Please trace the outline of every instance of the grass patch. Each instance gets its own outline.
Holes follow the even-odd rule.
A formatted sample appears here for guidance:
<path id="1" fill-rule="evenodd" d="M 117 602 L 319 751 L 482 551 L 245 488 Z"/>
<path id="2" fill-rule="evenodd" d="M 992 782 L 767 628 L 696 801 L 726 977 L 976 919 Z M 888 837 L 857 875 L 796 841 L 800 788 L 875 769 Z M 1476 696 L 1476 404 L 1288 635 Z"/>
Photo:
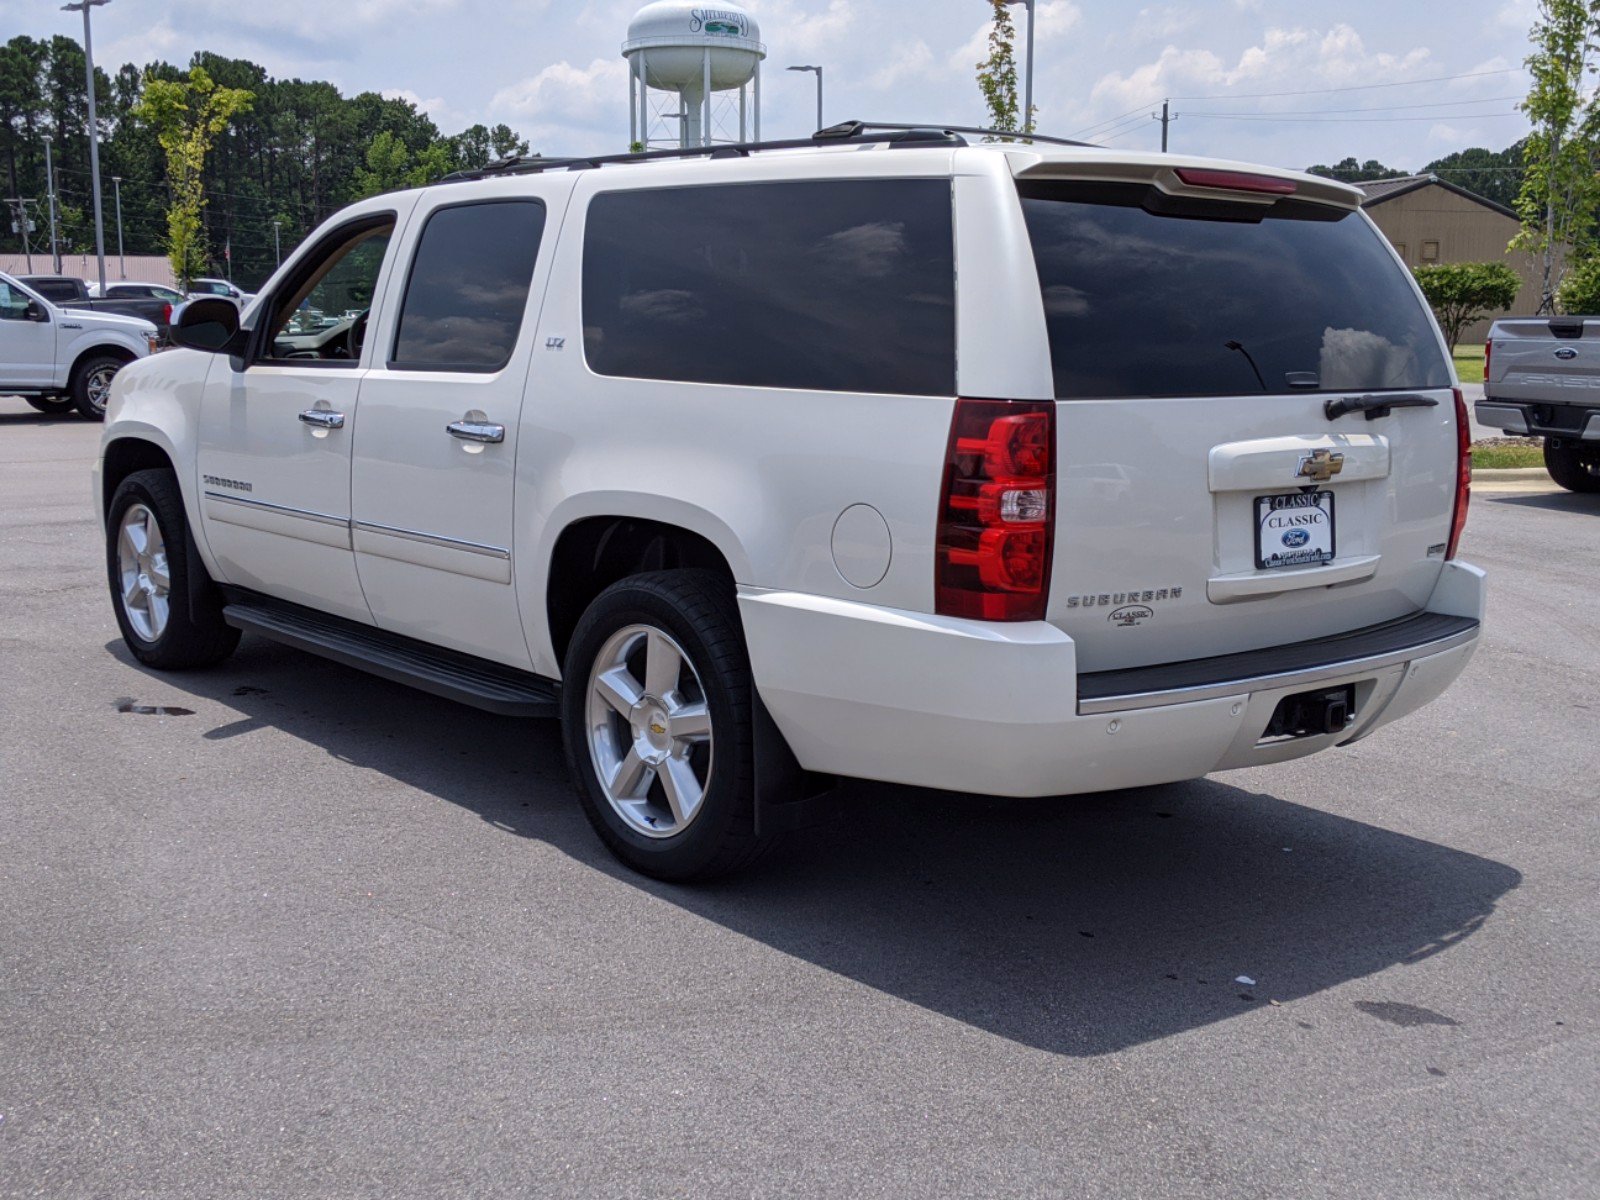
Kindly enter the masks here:
<path id="1" fill-rule="evenodd" d="M 1472 449 L 1473 468 L 1486 470 L 1540 467 L 1545 466 L 1542 445 L 1475 445 Z"/>
<path id="2" fill-rule="evenodd" d="M 1484 345 L 1462 344 L 1455 347 L 1454 358 L 1457 373 L 1462 383 L 1480 384 L 1484 382 Z"/>

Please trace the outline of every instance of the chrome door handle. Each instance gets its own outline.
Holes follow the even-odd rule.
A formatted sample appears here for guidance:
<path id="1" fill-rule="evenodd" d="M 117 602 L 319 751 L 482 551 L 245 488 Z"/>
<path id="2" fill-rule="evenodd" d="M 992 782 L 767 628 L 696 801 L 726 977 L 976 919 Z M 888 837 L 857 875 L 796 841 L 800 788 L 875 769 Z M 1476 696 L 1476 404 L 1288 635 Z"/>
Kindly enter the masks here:
<path id="1" fill-rule="evenodd" d="M 320 409 L 312 409 L 300 412 L 298 418 L 301 423 L 321 429 L 342 429 L 345 424 L 345 414 L 333 411 Z"/>
<path id="2" fill-rule="evenodd" d="M 505 425 L 486 422 L 460 420 L 451 423 L 445 428 L 451 436 L 461 440 L 491 444 L 499 444 L 505 442 Z"/>

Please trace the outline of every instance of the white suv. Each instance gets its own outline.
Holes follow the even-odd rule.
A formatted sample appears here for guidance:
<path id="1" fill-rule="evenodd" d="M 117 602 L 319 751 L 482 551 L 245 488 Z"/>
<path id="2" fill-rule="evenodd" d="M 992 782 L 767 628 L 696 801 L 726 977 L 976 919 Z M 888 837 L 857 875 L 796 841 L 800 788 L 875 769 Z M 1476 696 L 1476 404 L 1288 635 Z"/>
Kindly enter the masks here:
<path id="1" fill-rule="evenodd" d="M 813 812 L 835 776 L 1016 796 L 1046 796 L 1161 783 L 1290 759 L 1358 739 L 1436 698 L 1467 664 L 1479 637 L 1484 574 L 1455 558 L 1468 498 L 1467 426 L 1448 355 L 1421 295 L 1348 186 L 1313 177 L 1205 160 L 1054 145 L 970 145 L 956 133 L 847 127 L 808 142 L 575 161 L 531 160 L 354 205 L 324 225 L 270 281 L 243 321 L 231 302 L 195 300 L 174 324 L 179 350 L 118 377 L 98 475 L 112 593 L 127 645 L 146 665 L 181 669 L 224 659 L 244 629 L 499 713 L 562 717 L 573 780 L 595 829 L 622 860 L 659 878 L 692 879 L 732 868 Z"/>

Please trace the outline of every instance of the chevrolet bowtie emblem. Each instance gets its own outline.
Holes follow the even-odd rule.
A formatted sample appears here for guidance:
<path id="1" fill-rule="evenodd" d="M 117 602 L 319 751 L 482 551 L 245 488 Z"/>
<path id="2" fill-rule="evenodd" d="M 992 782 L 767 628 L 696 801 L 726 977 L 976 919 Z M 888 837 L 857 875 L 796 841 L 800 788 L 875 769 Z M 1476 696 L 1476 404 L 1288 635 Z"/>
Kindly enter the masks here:
<path id="1" fill-rule="evenodd" d="M 1301 457 L 1297 473 L 1298 477 L 1318 482 L 1326 482 L 1342 472 L 1345 455 L 1341 452 L 1336 452 L 1325 449 L 1319 449 Z"/>

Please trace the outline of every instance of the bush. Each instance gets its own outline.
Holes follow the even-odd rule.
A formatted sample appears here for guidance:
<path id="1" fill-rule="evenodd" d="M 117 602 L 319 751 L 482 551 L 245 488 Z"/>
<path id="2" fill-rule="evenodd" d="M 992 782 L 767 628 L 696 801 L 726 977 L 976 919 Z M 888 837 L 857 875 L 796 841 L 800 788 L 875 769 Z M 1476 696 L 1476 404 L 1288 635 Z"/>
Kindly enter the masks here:
<path id="1" fill-rule="evenodd" d="M 1453 352 L 1465 327 L 1491 316 L 1492 312 L 1509 310 L 1521 288 L 1521 278 L 1504 262 L 1468 262 L 1417 266 L 1414 273 Z"/>
<path id="2" fill-rule="evenodd" d="M 1573 265 L 1569 268 L 1557 293 L 1557 306 L 1564 315 L 1591 315 L 1600 314 L 1600 258 L 1588 258 Z"/>

